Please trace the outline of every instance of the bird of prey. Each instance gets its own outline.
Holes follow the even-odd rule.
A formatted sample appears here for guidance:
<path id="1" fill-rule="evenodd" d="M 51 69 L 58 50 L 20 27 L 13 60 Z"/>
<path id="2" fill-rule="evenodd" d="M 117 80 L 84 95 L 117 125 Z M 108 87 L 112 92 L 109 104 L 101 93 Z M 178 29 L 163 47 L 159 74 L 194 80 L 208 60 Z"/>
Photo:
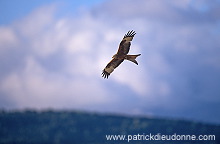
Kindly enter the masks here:
<path id="1" fill-rule="evenodd" d="M 112 59 L 107 65 L 102 72 L 102 76 L 103 78 L 107 78 L 107 80 L 109 76 L 114 70 L 116 68 L 125 60 L 128 60 L 138 65 L 138 62 L 136 60 L 137 57 L 141 55 L 142 54 L 132 55 L 127 55 L 130 49 L 131 42 L 135 34 L 136 34 L 135 31 L 131 30 L 132 31 L 128 31 L 127 35 L 126 33 L 125 35 L 120 43 L 117 53 L 114 55 L 113 55 Z"/>

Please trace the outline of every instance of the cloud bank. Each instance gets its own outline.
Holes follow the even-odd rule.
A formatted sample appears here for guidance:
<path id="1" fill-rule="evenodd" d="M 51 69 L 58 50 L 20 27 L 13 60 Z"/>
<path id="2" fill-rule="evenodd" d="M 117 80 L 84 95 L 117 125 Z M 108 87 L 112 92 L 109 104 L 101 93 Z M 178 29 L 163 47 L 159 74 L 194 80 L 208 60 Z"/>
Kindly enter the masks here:
<path id="1" fill-rule="evenodd" d="M 5 26 L 0 26 L 0 53 L 1 59 L 0 63 L 1 69 L 0 74 L 0 107 L 6 109 L 19 109 L 30 108 L 43 109 L 47 108 L 60 109 L 76 109 L 92 111 L 148 115 L 183 118 L 220 123 L 219 113 L 220 105 L 219 91 L 220 79 L 219 75 L 220 69 L 220 51 L 219 47 L 220 43 L 218 39 L 220 34 L 219 23 L 219 4 L 217 0 L 212 2 L 189 0 L 179 1 L 171 0 L 155 0 L 119 1 L 114 0 L 105 2 L 88 9 L 80 10 L 79 15 L 69 16 L 60 16 L 59 12 L 63 10 L 56 4 L 46 5 L 38 8 L 25 17 Z M 112 55 L 117 51 L 118 45 L 126 31 L 134 29 L 137 33 L 133 40 L 130 53 L 141 53 L 138 66 L 126 61 L 115 70 L 108 80 L 102 80 L 101 71 L 110 60 Z"/>

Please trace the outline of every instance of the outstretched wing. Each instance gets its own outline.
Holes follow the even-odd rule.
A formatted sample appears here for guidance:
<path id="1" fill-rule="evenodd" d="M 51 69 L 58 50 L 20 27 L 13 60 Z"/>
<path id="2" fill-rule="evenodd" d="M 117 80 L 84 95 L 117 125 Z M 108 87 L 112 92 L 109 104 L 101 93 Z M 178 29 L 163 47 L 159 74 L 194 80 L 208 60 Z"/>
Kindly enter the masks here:
<path id="1" fill-rule="evenodd" d="M 120 43 L 119 48 L 117 54 L 120 55 L 124 55 L 128 54 L 128 53 L 130 49 L 131 42 L 129 41 L 132 41 L 133 38 L 136 33 L 134 32 L 136 31 L 130 30 L 132 31 L 128 31 L 127 35 L 126 33 L 125 35 L 121 42 Z"/>
<path id="2" fill-rule="evenodd" d="M 125 60 L 123 59 L 117 59 L 115 58 L 111 60 L 104 69 L 102 73 L 102 77 L 106 78 L 110 77 L 109 76 L 114 70 L 116 68 Z"/>

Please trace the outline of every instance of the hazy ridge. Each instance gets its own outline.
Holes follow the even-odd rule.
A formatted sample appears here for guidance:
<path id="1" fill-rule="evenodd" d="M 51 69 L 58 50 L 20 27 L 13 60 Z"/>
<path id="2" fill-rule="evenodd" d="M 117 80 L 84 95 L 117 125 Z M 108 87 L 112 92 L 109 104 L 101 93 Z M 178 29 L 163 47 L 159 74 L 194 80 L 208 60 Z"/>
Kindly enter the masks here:
<path id="1" fill-rule="evenodd" d="M 151 144 L 168 143 L 180 143 L 189 144 L 193 143 L 206 144 L 220 144 L 220 125 L 214 125 L 202 123 L 188 121 L 182 120 L 172 120 L 155 118 L 137 117 L 132 117 L 116 115 L 102 114 L 80 112 L 62 111 L 44 111 L 40 112 L 34 111 L 10 112 L 0 111 L 0 143 L 23 143 L 21 144 L 30 143 L 56 143 L 87 144 L 116 143 L 128 143 L 127 141 L 106 141 L 106 135 L 127 135 L 148 134 L 150 133 L 155 134 L 159 133 L 164 134 L 171 135 L 175 133 L 177 134 L 198 135 L 216 135 L 216 140 L 214 141 L 150 141 Z M 146 141 L 131 141 L 130 143 L 149 143 Z"/>

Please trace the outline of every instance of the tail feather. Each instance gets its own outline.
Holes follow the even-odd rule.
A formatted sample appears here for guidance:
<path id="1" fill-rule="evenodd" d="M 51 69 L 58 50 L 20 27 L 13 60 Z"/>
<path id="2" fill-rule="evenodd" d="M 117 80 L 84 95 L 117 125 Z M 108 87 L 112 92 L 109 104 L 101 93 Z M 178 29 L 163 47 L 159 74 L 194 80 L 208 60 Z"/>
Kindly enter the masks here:
<path id="1" fill-rule="evenodd" d="M 128 60 L 132 62 L 133 62 L 138 65 L 138 62 L 136 60 L 137 57 L 141 55 L 142 54 L 137 54 L 139 55 L 127 55 L 126 58 Z"/>

